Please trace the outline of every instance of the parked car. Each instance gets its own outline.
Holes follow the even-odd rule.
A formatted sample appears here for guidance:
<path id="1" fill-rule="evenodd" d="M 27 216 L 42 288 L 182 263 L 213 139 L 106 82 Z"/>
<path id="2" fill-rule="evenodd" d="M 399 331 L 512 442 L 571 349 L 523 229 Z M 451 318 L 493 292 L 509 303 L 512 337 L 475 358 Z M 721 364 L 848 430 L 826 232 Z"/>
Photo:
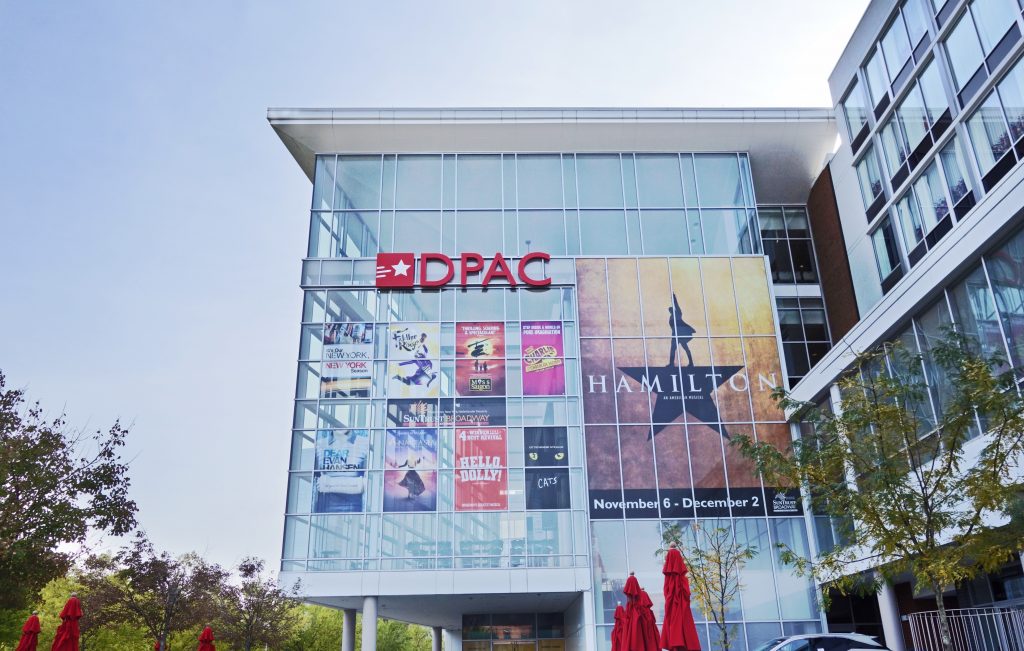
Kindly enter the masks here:
<path id="1" fill-rule="evenodd" d="M 754 651 L 889 651 L 886 647 L 881 645 L 875 638 L 865 635 L 853 633 L 836 633 L 832 634 L 816 634 L 796 635 L 773 639 L 757 647 Z"/>

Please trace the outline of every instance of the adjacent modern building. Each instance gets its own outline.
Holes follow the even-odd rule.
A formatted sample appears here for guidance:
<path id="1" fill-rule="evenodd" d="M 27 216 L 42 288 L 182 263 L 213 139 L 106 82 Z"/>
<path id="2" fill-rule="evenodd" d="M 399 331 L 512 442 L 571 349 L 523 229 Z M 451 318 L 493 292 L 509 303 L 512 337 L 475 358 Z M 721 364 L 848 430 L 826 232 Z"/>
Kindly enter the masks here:
<path id="1" fill-rule="evenodd" d="M 869 599 L 835 599 L 824 613 L 815 584 L 782 563 L 778 542 L 808 554 L 834 543 L 834 523 L 810 513 L 796 489 L 768 485 L 728 441 L 738 433 L 784 445 L 801 430 L 776 407 L 770 392 L 781 384 L 805 400 L 828 404 L 855 354 L 895 339 L 923 354 L 942 327 L 953 322 L 1016 364 L 1024 364 L 1024 153 L 1024 19 L 1015 0 L 872 2 L 829 79 L 833 109 L 270 109 L 269 122 L 312 183 L 309 240 L 299 282 L 304 293 L 281 570 L 285 578 L 301 578 L 305 599 L 373 619 L 384 617 L 431 626 L 445 649 L 609 649 L 612 613 L 633 570 L 663 616 L 661 557 L 666 529 L 723 526 L 760 552 L 743 568 L 743 589 L 730 615 L 742 649 L 791 633 L 852 630 L 879 635 L 895 650 L 909 648 L 911 636 L 900 616 L 930 608 L 935 598 L 906 580 Z M 949 590 L 949 603 L 967 606 L 1024 601 L 1024 572 L 1017 561 L 997 576 Z M 697 616 L 705 649 L 717 630 Z M 938 389 L 927 408 L 942 410 Z M 348 625 L 343 648 L 356 648 Z"/>

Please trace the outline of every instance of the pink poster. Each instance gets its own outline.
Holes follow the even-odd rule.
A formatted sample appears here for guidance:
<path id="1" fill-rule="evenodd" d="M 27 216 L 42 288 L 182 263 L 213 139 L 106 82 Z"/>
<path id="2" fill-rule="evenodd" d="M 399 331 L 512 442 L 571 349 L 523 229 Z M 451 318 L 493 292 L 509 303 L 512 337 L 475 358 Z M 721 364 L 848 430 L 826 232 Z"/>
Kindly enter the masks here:
<path id="1" fill-rule="evenodd" d="M 456 428 L 455 433 L 455 511 L 483 511 L 506 510 L 508 506 L 507 449 L 506 428 L 476 428 L 468 429 Z"/>
<path id="2" fill-rule="evenodd" d="M 523 321 L 522 325 L 523 375 L 523 393 L 528 396 L 549 395 L 564 395 L 565 389 L 563 334 L 561 321 Z"/>

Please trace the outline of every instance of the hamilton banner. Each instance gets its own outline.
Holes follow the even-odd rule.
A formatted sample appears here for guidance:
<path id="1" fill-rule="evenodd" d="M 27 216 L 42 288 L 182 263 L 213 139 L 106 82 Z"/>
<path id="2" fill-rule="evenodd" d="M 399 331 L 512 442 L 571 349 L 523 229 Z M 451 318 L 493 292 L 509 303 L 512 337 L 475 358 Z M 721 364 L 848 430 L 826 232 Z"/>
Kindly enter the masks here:
<path id="1" fill-rule="evenodd" d="M 678 518 L 801 514 L 797 490 L 764 486 L 752 463 L 728 443 L 733 436 L 743 434 L 784 446 L 790 439 L 788 426 L 770 394 L 783 378 L 768 276 L 763 257 L 727 257 L 576 259 L 583 398 L 591 518 Z"/>

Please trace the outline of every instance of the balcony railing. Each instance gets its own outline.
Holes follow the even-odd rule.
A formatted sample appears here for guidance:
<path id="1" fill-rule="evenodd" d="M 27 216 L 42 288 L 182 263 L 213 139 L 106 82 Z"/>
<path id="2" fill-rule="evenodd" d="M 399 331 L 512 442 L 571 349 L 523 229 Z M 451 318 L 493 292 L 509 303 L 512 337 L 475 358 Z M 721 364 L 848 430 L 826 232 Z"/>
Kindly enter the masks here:
<path id="1" fill-rule="evenodd" d="M 953 649 L 957 651 L 1024 651 L 1024 606 L 957 609 L 946 610 Z M 912 648 L 916 651 L 943 651 L 940 632 L 938 611 L 912 613 L 908 617 L 912 638 Z"/>

